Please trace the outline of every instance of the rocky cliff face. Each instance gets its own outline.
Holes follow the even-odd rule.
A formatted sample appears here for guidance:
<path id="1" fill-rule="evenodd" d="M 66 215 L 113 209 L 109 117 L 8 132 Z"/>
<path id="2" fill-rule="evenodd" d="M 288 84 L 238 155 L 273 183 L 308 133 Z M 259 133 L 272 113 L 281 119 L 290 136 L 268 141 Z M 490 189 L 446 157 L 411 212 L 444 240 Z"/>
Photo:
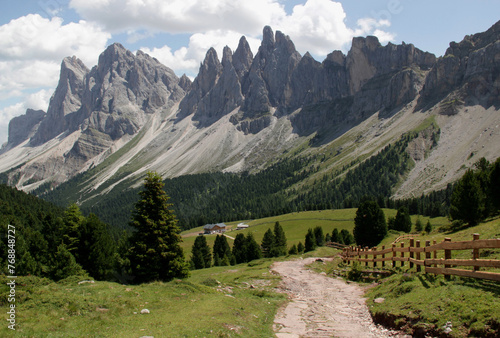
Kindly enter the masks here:
<path id="1" fill-rule="evenodd" d="M 220 59 L 214 48 L 209 49 L 193 82 L 185 75 L 179 78 L 167 67 L 140 51 L 134 54 L 119 44 L 110 45 L 100 56 L 98 65 L 89 70 L 75 57 L 63 59 L 59 83 L 46 113 L 31 111 L 11 122 L 8 145 L 0 156 L 0 172 L 23 164 L 21 168 L 11 173 L 12 183 L 21 186 L 32 181 L 61 183 L 77 173 L 100 163 L 144 129 L 134 143 L 134 150 L 120 158 L 120 166 L 141 158 L 144 163 L 136 163 L 130 167 L 158 166 L 169 175 L 184 174 L 205 170 L 243 170 L 262 165 L 293 146 L 296 140 L 314 136 L 313 143 L 320 147 L 373 117 L 388 119 L 402 112 L 438 107 L 441 113 L 451 115 L 457 112 L 457 106 L 479 104 L 486 108 L 500 105 L 499 93 L 500 53 L 500 21 L 486 32 L 468 36 L 460 43 L 451 43 L 445 56 L 440 59 L 409 44 L 382 46 L 375 36 L 353 38 L 351 50 L 345 55 L 339 51 L 331 52 L 323 62 L 318 62 L 308 53 L 300 55 L 289 37 L 268 27 L 264 27 L 262 43 L 254 56 L 244 36 L 234 53 L 226 46 Z M 15 146 L 29 139 L 30 152 Z M 106 177 L 112 177 L 117 169 L 110 169 Z"/>
<path id="2" fill-rule="evenodd" d="M 36 110 L 28 109 L 25 115 L 19 116 L 12 119 L 9 124 L 9 131 L 8 144 L 10 147 L 14 147 L 19 144 L 26 140 L 30 139 L 36 132 L 42 120 L 45 118 L 46 114 L 43 110 Z"/>
<path id="3" fill-rule="evenodd" d="M 13 120 L 10 127 L 9 148 L 29 138 L 31 147 L 45 149 L 45 144 L 59 135 L 61 140 L 65 140 L 59 147 L 25 163 L 19 170 L 28 174 L 23 176 L 24 181 L 51 180 L 57 184 L 68 179 L 76 173 L 100 162 L 116 148 L 115 144 L 124 137 L 128 141 L 148 120 L 150 115 L 158 112 L 167 111 L 185 95 L 184 88 L 188 88 L 192 85 L 187 77 L 179 79 L 172 70 L 161 64 L 155 59 L 139 51 L 135 55 L 119 44 L 112 44 L 100 55 L 98 65 L 89 70 L 77 57 L 65 58 L 62 63 L 59 83 L 51 99 L 47 113 L 28 111 L 26 115 Z"/>
<path id="4" fill-rule="evenodd" d="M 451 42 L 444 56 L 439 59 L 426 78 L 420 102 L 421 107 L 427 107 L 449 96 L 446 104 L 442 108 L 442 114 L 453 114 L 457 112 L 457 107 L 464 104 L 469 105 L 479 104 L 486 108 L 493 105 L 500 106 L 500 75 L 499 71 L 500 63 L 500 21 L 485 32 L 467 36 L 459 43 Z"/>

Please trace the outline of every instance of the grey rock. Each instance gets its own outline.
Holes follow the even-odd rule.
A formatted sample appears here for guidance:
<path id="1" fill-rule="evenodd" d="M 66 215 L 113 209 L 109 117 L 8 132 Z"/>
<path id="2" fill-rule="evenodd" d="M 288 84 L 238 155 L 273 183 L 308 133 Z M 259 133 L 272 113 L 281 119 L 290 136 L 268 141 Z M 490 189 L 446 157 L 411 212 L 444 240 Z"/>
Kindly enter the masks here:
<path id="1" fill-rule="evenodd" d="M 35 135 L 31 138 L 30 143 L 33 145 L 38 145 L 46 142 L 68 129 L 68 121 L 67 116 L 74 113 L 79 110 L 84 90 L 84 78 L 88 70 L 81 60 L 74 56 L 65 58 L 62 62 L 61 67 L 59 83 L 50 101 L 46 117 L 42 121 Z"/>
<path id="2" fill-rule="evenodd" d="M 41 121 L 45 118 L 46 114 L 44 111 L 40 110 L 27 109 L 25 115 L 18 116 L 13 118 L 9 123 L 8 130 L 8 143 L 9 147 L 13 147 L 32 137 L 36 132 L 38 128 Z"/>

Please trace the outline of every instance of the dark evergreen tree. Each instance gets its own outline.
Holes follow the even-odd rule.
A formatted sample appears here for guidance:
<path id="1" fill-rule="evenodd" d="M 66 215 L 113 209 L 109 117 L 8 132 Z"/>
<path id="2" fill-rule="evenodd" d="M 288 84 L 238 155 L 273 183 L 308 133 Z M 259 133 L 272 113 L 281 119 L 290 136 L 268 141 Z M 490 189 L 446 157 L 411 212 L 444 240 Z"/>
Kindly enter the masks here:
<path id="1" fill-rule="evenodd" d="M 261 245 L 263 256 L 267 258 L 272 257 L 273 257 L 274 250 L 275 244 L 275 237 L 272 230 L 269 228 L 265 233 L 263 237 Z"/>
<path id="2" fill-rule="evenodd" d="M 84 219 L 80 227 L 79 244 L 77 250 L 75 250 L 77 261 L 93 278 L 100 280 L 108 280 L 112 279 L 115 266 L 116 252 L 116 246 L 108 231 L 107 227 L 95 214 L 91 214 Z"/>
<path id="3" fill-rule="evenodd" d="M 132 274 L 136 277 L 135 282 L 142 283 L 156 280 L 169 281 L 175 278 L 186 278 L 189 274 L 188 265 L 185 261 L 184 254 L 180 244 L 182 240 L 175 215 L 169 207 L 173 206 L 168 202 L 169 198 L 163 190 L 164 185 L 160 176 L 156 173 L 148 172 L 144 182 L 144 189 L 140 193 L 140 199 L 135 206 L 130 224 L 136 230 L 131 237 L 131 246 L 129 250 L 129 256 Z"/>
<path id="4" fill-rule="evenodd" d="M 60 244 L 57 248 L 54 256 L 50 266 L 50 276 L 53 280 L 57 281 L 74 275 L 83 276 L 87 274 L 80 265 L 76 261 L 75 257 L 71 253 L 66 247 L 65 244 Z"/>
<path id="5" fill-rule="evenodd" d="M 331 242 L 331 236 L 328 232 L 325 236 L 325 241 L 326 243 Z"/>
<path id="6" fill-rule="evenodd" d="M 425 227 L 425 232 L 430 233 L 432 230 L 432 226 L 429 220 L 428 221 Z"/>
<path id="7" fill-rule="evenodd" d="M 341 242 L 341 238 L 339 232 L 337 228 L 334 228 L 332 232 L 331 239 L 332 242 L 339 243 L 343 244 L 343 242 Z"/>
<path id="8" fill-rule="evenodd" d="M 236 264 L 245 263 L 243 262 L 248 262 L 247 253 L 247 243 L 245 235 L 242 233 L 238 233 L 235 238 L 233 245 L 232 253 L 235 258 Z"/>
<path id="9" fill-rule="evenodd" d="M 341 240 L 341 244 L 342 243 L 346 245 L 350 245 L 355 243 L 353 235 L 346 229 L 342 229 L 340 233 Z"/>
<path id="10" fill-rule="evenodd" d="M 487 190 L 487 195 L 490 202 L 491 208 L 491 214 L 497 214 L 500 209 L 500 158 L 498 158 L 492 166 L 489 176 L 489 186 Z"/>
<path id="11" fill-rule="evenodd" d="M 307 233 L 305 237 L 305 246 L 304 251 L 307 252 L 315 250 L 317 245 L 315 236 L 312 228 L 309 228 Z"/>
<path id="12" fill-rule="evenodd" d="M 483 216 L 484 208 L 485 208 L 484 195 L 477 179 L 472 170 L 467 170 L 456 186 L 451 197 L 450 216 L 452 220 L 461 220 L 473 227 L 475 225 L 480 221 Z"/>
<path id="13" fill-rule="evenodd" d="M 84 217 L 81 212 L 79 208 L 76 204 L 72 204 L 65 210 L 63 220 L 64 225 L 63 234 L 63 242 L 65 245 L 67 250 L 75 256 L 77 256 L 76 252 L 79 245 L 80 227 L 84 220 Z"/>
<path id="14" fill-rule="evenodd" d="M 424 228 L 421 220 L 420 217 L 418 217 L 415 224 L 415 231 L 418 232 L 422 232 Z"/>
<path id="15" fill-rule="evenodd" d="M 192 248 L 191 267 L 194 269 L 200 269 L 207 268 L 211 267 L 212 261 L 212 257 L 211 250 L 206 240 L 205 236 L 197 236 L 194 243 Z"/>
<path id="16" fill-rule="evenodd" d="M 298 253 L 301 254 L 305 251 L 305 248 L 302 242 L 299 242 L 297 246 Z"/>
<path id="17" fill-rule="evenodd" d="M 287 241 L 285 233 L 282 227 L 279 222 L 276 222 L 274 226 L 274 246 L 271 250 L 272 254 L 273 257 L 277 257 L 282 256 L 287 254 Z"/>
<path id="18" fill-rule="evenodd" d="M 320 246 L 318 247 L 324 246 L 325 240 L 325 238 L 323 230 L 321 226 L 318 226 L 314 228 L 314 233 L 316 242 L 316 246 Z"/>
<path id="19" fill-rule="evenodd" d="M 298 249 L 296 244 L 293 244 L 288 253 L 288 254 L 293 255 L 299 254 L 298 253 Z"/>
<path id="20" fill-rule="evenodd" d="M 358 245 L 372 247 L 377 245 L 387 234 L 387 226 L 385 216 L 383 211 L 375 201 L 366 200 L 360 204 L 360 205 L 356 212 L 354 231 L 354 239 Z"/>
<path id="21" fill-rule="evenodd" d="M 410 216 L 408 208 L 405 206 L 403 206 L 398 209 L 394 222 L 394 229 L 398 231 L 402 231 L 407 233 L 411 232 L 412 225 Z"/>
<path id="22" fill-rule="evenodd" d="M 224 235 L 217 235 L 215 240 L 213 249 L 214 259 L 214 266 L 222 266 L 231 265 L 232 259 L 233 261 L 233 256 L 230 248 L 226 238 Z"/>
<path id="23" fill-rule="evenodd" d="M 249 262 L 253 260 L 262 258 L 262 252 L 260 247 L 256 241 L 252 233 L 249 232 L 246 237 L 246 247 L 247 251 L 246 256 L 247 254 L 247 259 Z"/>

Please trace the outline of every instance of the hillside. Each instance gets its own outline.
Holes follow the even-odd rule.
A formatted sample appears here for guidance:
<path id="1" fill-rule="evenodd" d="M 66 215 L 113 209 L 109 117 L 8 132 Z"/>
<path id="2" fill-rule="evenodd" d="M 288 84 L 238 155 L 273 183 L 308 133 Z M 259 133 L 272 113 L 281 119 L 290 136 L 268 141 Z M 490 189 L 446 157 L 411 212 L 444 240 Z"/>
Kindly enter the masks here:
<path id="1" fill-rule="evenodd" d="M 445 187 L 459 178 L 465 169 L 482 157 L 492 161 L 499 156 L 500 126 L 499 64 L 497 59 L 500 35 L 500 21 L 485 32 L 467 36 L 460 43 L 452 42 L 444 57 L 438 58 L 409 44 L 382 46 L 375 37 L 355 38 L 347 55 L 335 50 L 322 62 L 298 53 L 289 37 L 268 27 L 264 27 L 262 44 L 254 56 L 243 36 L 235 53 L 226 47 L 220 61 L 214 49 L 209 50 L 197 76 L 192 82 L 185 76 L 179 78 L 167 67 L 142 52 L 132 53 L 118 44 L 111 45 L 102 54 L 97 65 L 89 69 L 75 57 L 63 59 L 59 84 L 46 113 L 30 111 L 11 122 L 9 142 L 0 152 L 0 169 L 3 181 L 26 191 L 33 191 L 63 205 L 75 201 L 91 210 L 105 203 L 118 204 L 122 193 L 138 187 L 147 170 L 157 171 L 167 179 L 196 174 L 231 173 L 244 178 L 293 161 L 302 162 L 302 170 L 291 169 L 289 182 L 265 194 L 267 200 L 285 199 L 303 210 L 315 205 L 326 207 L 345 207 L 345 200 L 355 203 L 360 193 L 346 191 L 328 206 L 314 195 L 318 190 L 337 186 L 349 172 L 391 145 L 397 148 L 402 170 L 376 167 L 371 173 L 381 181 L 372 187 L 384 198 L 416 196 Z M 292 211 L 274 204 L 269 211 L 257 212 L 257 217 Z M 188 222 L 198 222 L 201 215 L 195 215 Z"/>

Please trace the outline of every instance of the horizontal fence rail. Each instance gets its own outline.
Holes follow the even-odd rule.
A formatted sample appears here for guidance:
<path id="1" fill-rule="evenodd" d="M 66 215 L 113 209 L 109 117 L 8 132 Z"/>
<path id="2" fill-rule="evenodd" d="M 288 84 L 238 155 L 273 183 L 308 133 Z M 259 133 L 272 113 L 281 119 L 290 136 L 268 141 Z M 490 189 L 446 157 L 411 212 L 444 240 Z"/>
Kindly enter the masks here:
<path id="1" fill-rule="evenodd" d="M 473 234 L 473 241 L 464 241 L 452 242 L 450 238 L 446 238 L 441 243 L 426 241 L 424 246 L 421 246 L 421 241 L 413 238 L 409 238 L 409 246 L 405 246 L 404 242 L 399 243 L 393 242 L 391 247 L 386 248 L 383 245 L 380 250 L 376 248 L 344 247 L 342 254 L 343 260 L 348 263 L 355 261 L 364 263 L 367 268 L 370 262 L 375 269 L 379 263 L 382 268 L 388 266 L 393 267 L 404 266 L 407 261 L 411 269 L 415 266 L 419 273 L 424 266 L 425 273 L 440 274 L 447 276 L 452 275 L 500 281 L 500 272 L 480 271 L 480 268 L 500 268 L 500 260 L 494 259 L 480 259 L 480 249 L 500 249 L 500 239 L 479 239 L 479 234 Z M 452 259 L 452 251 L 456 250 L 472 250 L 472 259 Z M 469 267 L 473 269 L 457 269 L 456 266 Z"/>

